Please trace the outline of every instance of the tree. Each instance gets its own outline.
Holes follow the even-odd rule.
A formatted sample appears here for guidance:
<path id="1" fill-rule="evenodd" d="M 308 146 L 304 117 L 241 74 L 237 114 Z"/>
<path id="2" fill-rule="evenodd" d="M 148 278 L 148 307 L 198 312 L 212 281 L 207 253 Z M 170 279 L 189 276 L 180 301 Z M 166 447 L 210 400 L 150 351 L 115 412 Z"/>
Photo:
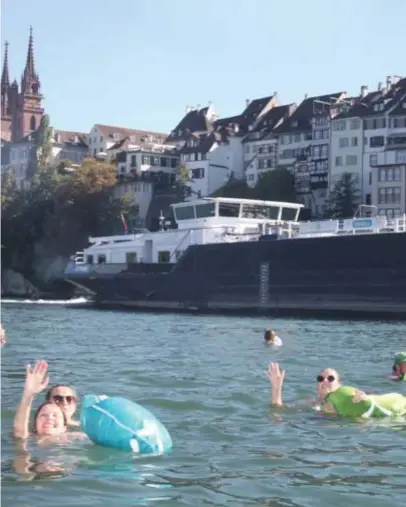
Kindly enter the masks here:
<path id="1" fill-rule="evenodd" d="M 295 182 L 293 174 L 284 167 L 270 170 L 262 174 L 254 189 L 254 198 L 262 200 L 268 200 L 288 202 L 296 202 Z"/>
<path id="2" fill-rule="evenodd" d="M 343 173 L 340 179 L 335 184 L 333 190 L 330 195 L 328 210 L 327 215 L 332 218 L 346 218 L 353 217 L 358 207 L 359 203 L 358 177 L 351 173 Z"/>
<path id="3" fill-rule="evenodd" d="M 33 144 L 29 153 L 29 161 L 27 169 L 27 177 L 31 178 L 36 174 L 38 170 L 43 170 L 50 167 L 52 160 L 52 129 L 48 115 L 44 115 L 37 130 L 31 134 Z"/>
<path id="4" fill-rule="evenodd" d="M 217 190 L 211 195 L 214 197 L 228 197 L 233 198 L 248 199 L 253 198 L 253 189 L 249 187 L 244 180 L 239 180 L 231 177 L 229 181 L 224 185 Z"/>

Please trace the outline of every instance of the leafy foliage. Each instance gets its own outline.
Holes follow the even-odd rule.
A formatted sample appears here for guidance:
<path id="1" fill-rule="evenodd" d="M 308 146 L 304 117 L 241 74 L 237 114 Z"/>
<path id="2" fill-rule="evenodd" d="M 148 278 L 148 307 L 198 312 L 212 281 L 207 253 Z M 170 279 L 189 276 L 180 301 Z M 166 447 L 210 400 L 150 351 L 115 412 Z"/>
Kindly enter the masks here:
<path id="1" fill-rule="evenodd" d="M 330 218 L 346 218 L 353 217 L 358 207 L 359 202 L 358 181 L 356 176 L 351 173 L 343 173 L 342 177 L 335 184 L 330 196 L 329 208 L 327 214 Z"/>
<path id="2" fill-rule="evenodd" d="M 295 202 L 296 198 L 294 181 L 294 177 L 291 172 L 284 168 L 276 168 L 276 169 L 265 172 L 260 178 L 255 187 L 251 188 L 242 180 L 231 179 L 228 183 L 216 191 L 213 195 L 215 197 L 229 197 L 251 199 L 269 200 Z"/>
<path id="3" fill-rule="evenodd" d="M 116 181 L 116 170 L 114 166 L 107 163 L 87 158 L 75 172 L 61 174 L 54 168 L 50 166 L 39 167 L 27 186 L 18 190 L 10 170 L 3 177 L 1 201 L 1 212 L 3 266 L 17 269 L 27 276 L 36 256 L 36 248 L 40 244 L 58 255 L 68 255 L 82 247 L 89 235 L 106 235 L 122 231 L 121 213 L 133 215 L 136 211 L 128 196 L 118 199 L 113 199 L 112 191 Z"/>

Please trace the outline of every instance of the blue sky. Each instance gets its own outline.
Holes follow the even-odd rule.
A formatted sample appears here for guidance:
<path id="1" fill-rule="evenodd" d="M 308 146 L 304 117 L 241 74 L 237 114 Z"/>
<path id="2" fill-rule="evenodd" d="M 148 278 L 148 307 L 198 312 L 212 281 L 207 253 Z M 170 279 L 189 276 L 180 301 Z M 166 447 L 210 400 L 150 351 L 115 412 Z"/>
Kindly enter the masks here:
<path id="1" fill-rule="evenodd" d="M 360 85 L 366 84 L 374 88 L 390 74 L 406 75 L 406 0 L 343 0 L 339 2 L 315 0 L 300 1 L 246 0 L 117 0 L 113 2 L 92 0 L 71 0 L 67 2 L 53 2 L 49 0 L 2 0 L 2 42 L 9 40 L 10 77 L 20 79 L 25 62 L 30 24 L 34 28 L 36 68 L 40 75 L 45 108 L 54 126 L 61 129 L 88 132 L 95 123 L 168 132 L 183 116 L 186 105 L 206 105 L 210 100 L 220 116 L 239 114 L 244 107 L 245 100 L 269 95 L 276 91 L 282 103 L 300 102 L 306 94 L 313 95 L 344 90 L 352 94 L 358 93 Z"/>

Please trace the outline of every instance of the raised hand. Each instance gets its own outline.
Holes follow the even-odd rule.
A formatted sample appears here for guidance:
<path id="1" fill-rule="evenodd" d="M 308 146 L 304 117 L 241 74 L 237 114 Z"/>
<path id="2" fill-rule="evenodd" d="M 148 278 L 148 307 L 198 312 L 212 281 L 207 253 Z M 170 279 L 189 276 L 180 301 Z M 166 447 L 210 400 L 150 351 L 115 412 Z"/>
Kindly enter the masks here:
<path id="1" fill-rule="evenodd" d="M 48 365 L 46 361 L 42 360 L 36 362 L 33 368 L 28 364 L 26 367 L 26 378 L 25 382 L 24 391 L 28 394 L 34 395 L 39 393 L 44 390 L 47 386 L 49 382 L 49 377 L 45 375 L 47 374 Z"/>
<path id="2" fill-rule="evenodd" d="M 277 363 L 270 363 L 267 370 L 265 374 L 269 380 L 273 388 L 277 388 L 282 387 L 285 375 L 285 370 L 281 370 L 279 364 Z"/>

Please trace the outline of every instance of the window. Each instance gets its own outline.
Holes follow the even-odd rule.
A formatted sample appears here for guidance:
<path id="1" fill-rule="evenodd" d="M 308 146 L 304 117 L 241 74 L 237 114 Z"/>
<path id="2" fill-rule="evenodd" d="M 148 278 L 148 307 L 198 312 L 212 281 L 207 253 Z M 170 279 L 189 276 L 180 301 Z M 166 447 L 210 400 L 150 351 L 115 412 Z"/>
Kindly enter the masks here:
<path id="1" fill-rule="evenodd" d="M 346 137 L 344 137 L 339 139 L 339 147 L 341 148 L 348 147 L 349 145 L 349 139 Z"/>
<path id="2" fill-rule="evenodd" d="M 351 146 L 356 147 L 354 146 L 358 146 L 358 137 L 352 137 L 351 140 Z"/>
<path id="3" fill-rule="evenodd" d="M 370 139 L 370 146 L 373 147 L 380 147 L 384 146 L 384 140 L 385 142 L 384 136 L 372 136 Z"/>
<path id="4" fill-rule="evenodd" d="M 213 202 L 205 204 L 200 204 L 195 206 L 195 210 L 196 218 L 200 218 L 213 217 L 215 216 L 215 204 L 216 203 Z"/>
<path id="5" fill-rule="evenodd" d="M 135 252 L 126 252 L 126 263 L 128 264 L 132 264 L 137 262 L 137 253 Z"/>
<path id="6" fill-rule="evenodd" d="M 158 263 L 169 263 L 170 261 L 170 252 L 168 251 L 161 251 L 159 252 L 158 253 Z"/>
<path id="7" fill-rule="evenodd" d="M 250 152 L 250 146 L 251 145 L 247 144 L 245 146 L 245 153 L 249 154 Z"/>
<path id="8" fill-rule="evenodd" d="M 99 254 L 98 257 L 98 264 L 105 264 L 106 262 L 106 255 L 102 254 Z"/>
<path id="9" fill-rule="evenodd" d="M 346 121 L 344 120 L 338 120 L 334 122 L 333 123 L 333 130 L 336 131 L 342 131 L 346 130 Z"/>
<path id="10" fill-rule="evenodd" d="M 379 204 L 396 204 L 400 203 L 401 190 L 400 187 L 383 187 L 379 189 Z"/>
<path id="11" fill-rule="evenodd" d="M 294 138 L 294 142 L 300 142 L 301 140 L 301 134 L 295 134 Z"/>
<path id="12" fill-rule="evenodd" d="M 30 121 L 30 130 L 36 130 L 36 120 L 35 116 L 31 116 Z"/>
<path id="13" fill-rule="evenodd" d="M 342 161 L 342 157 L 341 156 L 337 156 L 336 158 L 335 156 L 335 166 L 341 166 L 343 165 Z"/>
<path id="14" fill-rule="evenodd" d="M 203 179 L 205 175 L 205 173 L 204 168 L 197 168 L 191 170 L 191 178 L 194 179 Z"/>
<path id="15" fill-rule="evenodd" d="M 167 158 L 165 157 L 161 157 L 160 159 L 160 163 L 161 167 L 167 167 L 168 163 L 167 165 Z"/>
<path id="16" fill-rule="evenodd" d="M 350 130 L 356 130 L 360 128 L 360 119 L 354 119 L 350 120 Z"/>
<path id="17" fill-rule="evenodd" d="M 347 155 L 346 158 L 346 165 L 348 166 L 352 166 L 357 165 L 357 156 L 355 155 Z"/>
<path id="18" fill-rule="evenodd" d="M 380 168 L 379 171 L 379 180 L 380 182 L 393 181 L 401 181 L 401 171 L 399 167 L 389 167 L 387 168 Z"/>
<path id="19" fill-rule="evenodd" d="M 219 205 L 219 216 L 222 217 L 233 217 L 237 218 L 239 215 L 239 211 L 240 205 L 236 203 L 224 203 L 220 202 Z"/>
<path id="20" fill-rule="evenodd" d="M 371 154 L 369 158 L 369 162 L 370 166 L 376 166 L 377 164 L 377 154 Z"/>
<path id="21" fill-rule="evenodd" d="M 193 206 L 181 206 L 174 209 L 176 220 L 186 220 L 195 219 L 195 207 Z"/>
<path id="22" fill-rule="evenodd" d="M 150 157 L 145 155 L 143 155 L 142 158 L 142 164 L 149 165 L 150 163 Z"/>
<path id="23" fill-rule="evenodd" d="M 86 260 L 87 264 L 92 265 L 93 263 L 93 255 L 87 255 L 87 256 Z"/>
<path id="24" fill-rule="evenodd" d="M 175 158 L 171 158 L 171 168 L 176 168 L 178 164 L 178 160 Z"/>

